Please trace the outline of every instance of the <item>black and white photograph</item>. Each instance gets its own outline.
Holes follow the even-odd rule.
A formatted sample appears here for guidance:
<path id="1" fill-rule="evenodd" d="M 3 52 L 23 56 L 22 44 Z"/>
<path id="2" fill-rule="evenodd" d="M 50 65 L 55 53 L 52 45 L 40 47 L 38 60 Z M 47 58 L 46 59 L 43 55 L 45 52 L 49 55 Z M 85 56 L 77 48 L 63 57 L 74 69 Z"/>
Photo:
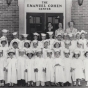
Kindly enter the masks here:
<path id="1" fill-rule="evenodd" d="M 87 88 L 88 86 L 88 0 L 0 0 L 0 88 L 44 88 Z"/>

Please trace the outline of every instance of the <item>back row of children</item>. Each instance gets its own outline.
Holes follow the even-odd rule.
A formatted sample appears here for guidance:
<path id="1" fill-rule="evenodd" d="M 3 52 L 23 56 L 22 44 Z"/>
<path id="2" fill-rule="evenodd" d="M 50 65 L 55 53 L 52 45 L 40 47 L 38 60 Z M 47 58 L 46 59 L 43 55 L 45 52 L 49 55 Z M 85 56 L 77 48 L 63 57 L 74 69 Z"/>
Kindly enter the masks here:
<path id="1" fill-rule="evenodd" d="M 77 32 L 76 34 L 68 33 L 70 34 L 64 33 L 58 33 L 53 40 L 53 32 L 47 32 L 49 35 L 49 39 L 46 39 L 46 34 L 42 33 L 41 32 L 42 40 L 43 41 L 39 41 L 37 40 L 39 35 L 38 33 L 34 33 L 34 39 L 33 41 L 27 40 L 27 34 L 23 34 L 24 40 L 21 40 L 17 38 L 17 32 L 15 32 L 13 33 L 14 39 L 8 45 L 8 41 L 5 35 L 0 38 L 0 86 L 4 86 L 4 81 L 5 83 L 5 84 L 9 84 L 9 86 L 13 86 L 15 84 L 22 85 L 24 86 L 26 82 L 28 86 L 35 86 L 33 85 L 40 86 L 51 86 L 49 85 L 63 86 L 64 84 L 64 83 L 69 86 L 73 82 L 74 87 L 77 83 L 78 83 L 79 87 L 81 84 L 81 80 L 84 79 L 87 81 L 86 87 L 87 86 L 88 86 L 88 63 L 88 52 L 87 48 L 88 46 L 88 42 L 86 38 L 85 37 L 87 33 L 86 32 L 82 30 L 81 32 Z M 5 33 L 8 31 L 4 29 L 3 32 Z M 78 82 L 77 81 L 78 79 Z"/>

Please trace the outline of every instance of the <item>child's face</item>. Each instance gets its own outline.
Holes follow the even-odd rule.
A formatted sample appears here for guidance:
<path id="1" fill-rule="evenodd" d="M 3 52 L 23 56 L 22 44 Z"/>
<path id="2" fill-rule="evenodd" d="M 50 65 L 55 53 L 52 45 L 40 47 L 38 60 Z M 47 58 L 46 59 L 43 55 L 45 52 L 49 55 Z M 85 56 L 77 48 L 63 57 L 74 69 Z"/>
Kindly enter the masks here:
<path id="1" fill-rule="evenodd" d="M 73 27 L 74 26 L 73 22 L 70 22 L 70 27 Z"/>
<path id="2" fill-rule="evenodd" d="M 70 40 L 73 40 L 74 39 L 73 35 L 71 38 L 70 36 Z"/>
<path id="3" fill-rule="evenodd" d="M 70 44 L 65 44 L 65 47 L 68 48 L 70 47 Z"/>
<path id="4" fill-rule="evenodd" d="M 52 52 L 48 52 L 47 55 L 47 56 L 51 58 L 52 56 Z"/>
<path id="5" fill-rule="evenodd" d="M 7 33 L 4 33 L 1 35 L 6 36 L 7 36 Z"/>
<path id="6" fill-rule="evenodd" d="M 59 25 L 59 28 L 62 28 L 62 23 L 59 23 L 58 27 Z"/>
<path id="7" fill-rule="evenodd" d="M 33 47 L 36 48 L 38 45 L 38 43 L 33 43 Z"/>
<path id="8" fill-rule="evenodd" d="M 29 60 L 30 59 L 32 58 L 32 54 L 30 52 L 28 55 Z"/>
<path id="9" fill-rule="evenodd" d="M 18 38 L 18 35 L 14 35 L 14 38 Z"/>
<path id="10" fill-rule="evenodd" d="M 59 42 L 58 44 L 57 42 L 55 45 L 55 48 L 59 48 L 60 46 Z"/>
<path id="11" fill-rule="evenodd" d="M 60 56 L 60 52 L 56 52 L 54 53 L 55 57 L 59 57 Z"/>
<path id="12" fill-rule="evenodd" d="M 18 44 L 17 43 L 13 43 L 13 48 L 18 48 Z"/>
<path id="13" fill-rule="evenodd" d="M 49 38 L 52 39 L 53 37 L 53 35 L 49 35 Z"/>
<path id="14" fill-rule="evenodd" d="M 85 34 L 83 32 L 81 35 L 81 39 L 85 39 Z"/>
<path id="15" fill-rule="evenodd" d="M 45 40 L 46 38 L 46 36 L 42 36 L 42 40 Z"/>
<path id="16" fill-rule="evenodd" d="M 23 56 L 25 53 L 26 52 L 20 51 L 19 54 L 21 56 Z"/>
<path id="17" fill-rule="evenodd" d="M 78 59 L 79 58 L 79 54 L 75 54 L 75 58 Z"/>
<path id="18" fill-rule="evenodd" d="M 11 51 L 9 54 L 10 57 L 13 57 L 14 55 Z"/>
<path id="19" fill-rule="evenodd" d="M 7 43 L 6 41 L 2 41 L 1 43 L 4 47 Z"/>
<path id="20" fill-rule="evenodd" d="M 76 37 L 76 39 L 80 39 L 80 34 L 77 34 Z"/>
<path id="21" fill-rule="evenodd" d="M 29 43 L 26 43 L 25 42 L 24 47 L 29 48 L 30 46 L 30 44 Z"/>
<path id="22" fill-rule="evenodd" d="M 50 23 L 48 23 L 48 28 L 52 27 L 52 24 Z"/>
<path id="23" fill-rule="evenodd" d="M 34 40 L 38 40 L 38 36 L 34 35 Z"/>
<path id="24" fill-rule="evenodd" d="M 81 48 L 81 44 L 78 43 L 77 46 L 79 48 Z"/>
<path id="25" fill-rule="evenodd" d="M 62 36 L 60 35 L 58 35 L 57 38 L 57 40 L 61 41 L 62 40 Z"/>
<path id="26" fill-rule="evenodd" d="M 88 57 L 88 51 L 86 54 L 86 57 Z"/>
<path id="27" fill-rule="evenodd" d="M 42 53 L 43 52 L 38 52 L 37 55 L 39 57 L 41 57 Z"/>
<path id="28" fill-rule="evenodd" d="M 65 53 L 65 57 L 68 58 L 69 58 L 69 53 Z"/>
<path id="29" fill-rule="evenodd" d="M 65 37 L 64 35 L 64 40 L 69 40 L 69 36 L 67 34 Z"/>
<path id="30" fill-rule="evenodd" d="M 23 40 L 26 40 L 28 38 L 24 37 Z"/>
<path id="31" fill-rule="evenodd" d="M 44 47 L 48 47 L 48 42 L 45 42 L 44 45 Z"/>

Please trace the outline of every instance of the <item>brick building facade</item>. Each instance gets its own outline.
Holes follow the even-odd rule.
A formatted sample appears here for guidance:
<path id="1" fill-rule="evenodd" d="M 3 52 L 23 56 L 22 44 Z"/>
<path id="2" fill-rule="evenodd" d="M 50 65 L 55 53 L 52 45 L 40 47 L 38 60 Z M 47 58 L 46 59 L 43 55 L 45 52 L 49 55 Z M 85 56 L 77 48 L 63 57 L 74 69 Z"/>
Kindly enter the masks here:
<path id="1" fill-rule="evenodd" d="M 79 6 L 78 4 L 78 0 L 72 0 L 72 7 L 71 14 L 71 18 L 75 23 L 75 27 L 79 30 L 84 30 L 88 32 L 88 0 L 83 0 L 83 5 Z"/>
<path id="2" fill-rule="evenodd" d="M 12 38 L 11 33 L 15 31 L 18 31 L 19 33 L 19 11 L 18 0 L 12 0 L 11 5 L 9 6 L 7 5 L 6 0 L 0 0 L 0 37 L 2 35 L 1 32 L 2 29 L 8 29 L 9 31 L 8 35 L 8 39 L 11 40 Z"/>

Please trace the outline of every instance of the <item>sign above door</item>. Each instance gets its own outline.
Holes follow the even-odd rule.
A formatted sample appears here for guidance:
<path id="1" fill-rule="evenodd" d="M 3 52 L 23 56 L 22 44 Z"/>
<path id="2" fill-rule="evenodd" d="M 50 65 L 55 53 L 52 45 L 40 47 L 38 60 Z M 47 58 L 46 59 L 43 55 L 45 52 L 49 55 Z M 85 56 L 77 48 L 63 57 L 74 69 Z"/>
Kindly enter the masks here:
<path id="1" fill-rule="evenodd" d="M 27 16 L 26 17 L 27 13 L 36 13 L 40 14 L 41 13 L 50 14 L 53 13 L 51 14 L 55 13 L 55 14 L 59 13 L 57 14 L 62 13 L 62 15 L 60 19 L 61 19 L 63 23 L 62 22 L 63 26 L 63 29 L 65 29 L 65 0 L 25 0 L 25 8 L 24 6 L 25 12 L 25 18 L 24 16 L 25 23 L 24 21 L 25 25 L 25 32 L 26 34 L 27 24 L 26 18 Z M 59 19 L 59 15 L 57 16 L 55 16 L 55 18 Z M 46 20 L 50 18 L 51 20 L 50 16 L 49 17 L 48 15 Z M 51 16 L 53 19 L 54 17 Z M 30 17 L 32 16 L 31 14 Z M 45 14 L 44 16 L 46 16 Z"/>
<path id="2" fill-rule="evenodd" d="M 60 13 L 64 13 L 65 11 L 65 0 L 25 0 L 25 11 L 28 12 L 35 12 L 39 13 L 40 12 L 41 13 L 43 12 L 50 13 L 50 12 L 53 13 L 51 12 L 58 13 L 56 12 Z"/>

